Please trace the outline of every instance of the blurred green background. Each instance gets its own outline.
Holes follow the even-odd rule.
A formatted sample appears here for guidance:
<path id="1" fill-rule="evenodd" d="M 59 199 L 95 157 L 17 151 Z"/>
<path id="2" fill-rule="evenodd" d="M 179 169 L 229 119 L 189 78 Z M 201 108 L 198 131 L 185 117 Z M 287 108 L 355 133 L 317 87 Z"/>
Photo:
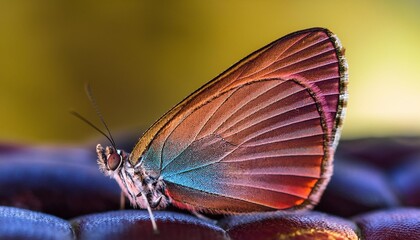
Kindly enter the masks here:
<path id="1" fill-rule="evenodd" d="M 99 122 L 84 93 L 84 83 L 89 82 L 102 112 L 112 131 L 138 128 L 139 133 L 187 95 L 251 52 L 280 37 L 294 31 L 316 26 L 328 28 L 338 35 L 346 49 L 346 54 L 350 69 L 349 104 L 343 132 L 344 138 L 406 134 L 413 135 L 420 133 L 420 2 L 413 0 L 391 1 L 246 1 L 242 0 L 222 1 L 89 1 L 1 0 L 0 5 L 0 81 L 1 85 L 0 104 L 0 142 L 46 143 L 77 143 L 99 135 L 95 131 L 68 113 L 73 108 L 95 123 Z"/>

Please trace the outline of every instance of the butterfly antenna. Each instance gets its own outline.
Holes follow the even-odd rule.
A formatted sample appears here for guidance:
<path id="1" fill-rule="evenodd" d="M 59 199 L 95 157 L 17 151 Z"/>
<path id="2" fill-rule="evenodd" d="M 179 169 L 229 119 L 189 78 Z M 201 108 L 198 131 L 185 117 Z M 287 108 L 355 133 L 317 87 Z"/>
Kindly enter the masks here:
<path id="1" fill-rule="evenodd" d="M 101 112 L 100 112 L 94 97 L 93 96 L 90 86 L 87 82 L 85 85 L 85 90 L 91 104 L 99 118 L 102 123 L 106 129 L 109 136 L 109 137 L 101 131 L 100 132 L 107 137 L 107 138 L 111 143 L 115 149 L 117 149 L 116 146 L 115 142 L 109 129 L 105 121 L 104 120 L 102 115 Z M 93 125 L 84 119 L 82 119 L 90 125 L 92 126 Z M 94 127 L 94 128 L 98 130 L 98 128 Z"/>
<path id="2" fill-rule="evenodd" d="M 116 149 L 115 144 L 114 142 L 113 144 L 113 139 L 109 137 L 101 130 L 88 120 L 82 116 L 78 113 L 72 110 L 71 109 L 70 114 L 71 114 L 78 118 L 89 125 L 100 133 L 108 139 L 115 149 Z"/>

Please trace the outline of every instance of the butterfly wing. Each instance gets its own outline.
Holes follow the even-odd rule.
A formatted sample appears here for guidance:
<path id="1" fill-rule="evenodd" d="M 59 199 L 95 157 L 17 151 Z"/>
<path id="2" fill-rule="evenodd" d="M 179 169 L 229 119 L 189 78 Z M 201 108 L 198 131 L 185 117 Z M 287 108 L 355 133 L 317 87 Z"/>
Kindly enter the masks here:
<path id="1" fill-rule="evenodd" d="M 339 42 L 328 30 L 317 28 L 293 33 L 282 38 L 255 52 L 232 67 L 191 95 L 166 114 L 147 131 L 133 150 L 131 160 L 134 165 L 141 159 L 144 166 L 148 171 L 162 177 L 167 185 L 167 193 L 176 205 L 216 212 L 244 212 L 302 207 L 316 202 L 329 177 L 333 152 L 337 141 L 346 100 L 346 65 Z"/>

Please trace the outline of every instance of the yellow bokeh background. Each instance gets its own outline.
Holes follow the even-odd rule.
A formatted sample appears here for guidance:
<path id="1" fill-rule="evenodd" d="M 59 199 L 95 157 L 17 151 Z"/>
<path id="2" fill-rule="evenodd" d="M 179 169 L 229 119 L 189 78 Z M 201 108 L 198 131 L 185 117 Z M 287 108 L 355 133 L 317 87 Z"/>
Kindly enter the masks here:
<path id="1" fill-rule="evenodd" d="M 84 93 L 84 83 L 89 82 L 102 112 L 112 130 L 131 129 L 144 129 L 187 95 L 251 52 L 278 38 L 291 32 L 311 27 L 325 27 L 336 33 L 345 47 L 349 66 L 349 104 L 342 138 L 395 135 L 420 135 L 420 2 L 412 0 L 392 1 L 278 1 L 274 0 L 260 1 L 105 1 L 89 0 L 85 1 L 5 0 L 0 2 L 0 111 L 0 142 L 46 143 L 77 143 L 99 134 L 70 115 L 69 110 L 73 108 L 96 123 L 100 123 Z"/>

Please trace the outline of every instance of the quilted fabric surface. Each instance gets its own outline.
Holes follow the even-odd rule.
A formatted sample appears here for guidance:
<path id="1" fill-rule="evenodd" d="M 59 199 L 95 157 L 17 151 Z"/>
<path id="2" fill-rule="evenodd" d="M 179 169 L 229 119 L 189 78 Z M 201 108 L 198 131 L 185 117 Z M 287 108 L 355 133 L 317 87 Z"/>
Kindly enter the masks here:
<path id="1" fill-rule="evenodd" d="M 18 146 L 4 144 L 0 145 L 0 239 L 195 239 L 390 239 L 420 239 L 420 138 L 396 137 L 394 138 L 360 139 L 341 142 L 337 151 L 334 166 L 334 175 L 320 202 L 314 210 L 295 212 L 274 212 L 229 216 L 213 216 L 219 221 L 215 222 L 202 220 L 186 212 L 182 212 L 172 208 L 164 211 L 156 211 L 155 215 L 160 233 L 154 235 L 147 211 L 134 209 L 119 210 L 120 190 L 115 182 L 103 176 L 97 168 L 93 149 L 84 146 L 77 148 Z"/>

